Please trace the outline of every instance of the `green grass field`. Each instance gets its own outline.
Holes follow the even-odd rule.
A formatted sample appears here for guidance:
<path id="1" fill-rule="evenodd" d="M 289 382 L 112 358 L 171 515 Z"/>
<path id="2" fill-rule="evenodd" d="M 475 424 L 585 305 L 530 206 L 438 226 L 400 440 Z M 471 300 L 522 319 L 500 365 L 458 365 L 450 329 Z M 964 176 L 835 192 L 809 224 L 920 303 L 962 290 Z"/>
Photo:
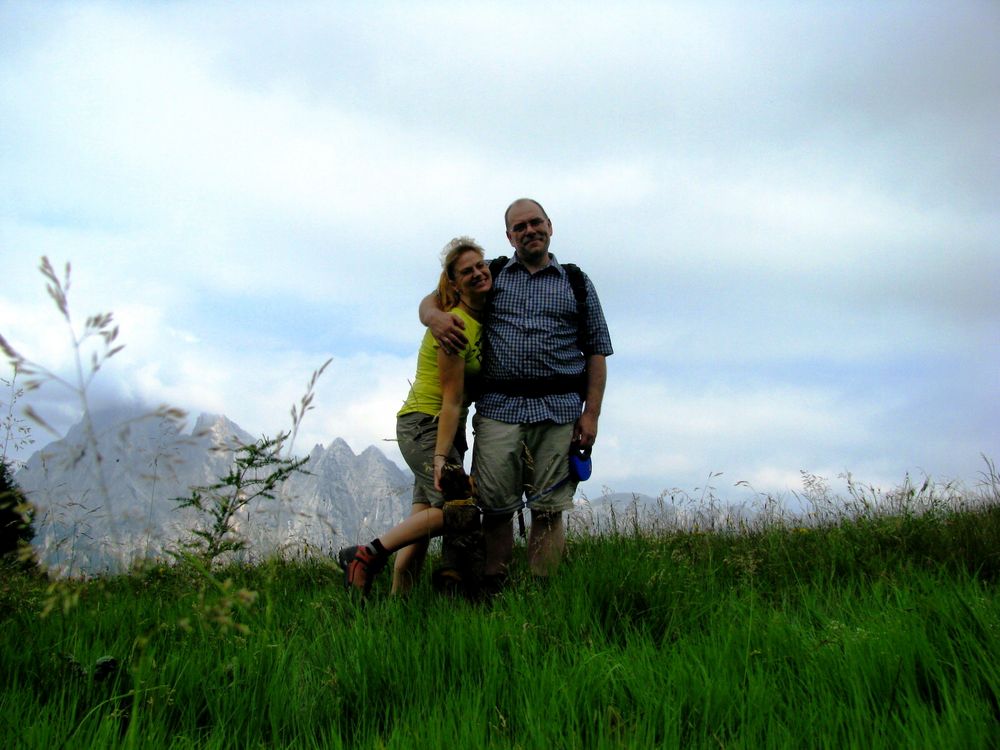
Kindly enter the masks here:
<path id="1" fill-rule="evenodd" d="M 1000 505 L 995 500 L 966 509 L 860 515 L 806 528 L 777 523 L 701 532 L 635 527 L 572 538 L 560 573 L 545 586 L 530 580 L 520 557 L 509 589 L 490 603 L 474 604 L 436 596 L 425 579 L 409 599 L 391 599 L 381 578 L 365 605 L 342 589 L 340 572 L 327 560 L 274 561 L 204 573 L 185 565 L 155 567 L 127 576 L 55 583 L 8 569 L 0 586 L 0 718 L 5 748 L 164 747 L 536 748 L 669 747 L 987 748 L 1000 746 Z"/>

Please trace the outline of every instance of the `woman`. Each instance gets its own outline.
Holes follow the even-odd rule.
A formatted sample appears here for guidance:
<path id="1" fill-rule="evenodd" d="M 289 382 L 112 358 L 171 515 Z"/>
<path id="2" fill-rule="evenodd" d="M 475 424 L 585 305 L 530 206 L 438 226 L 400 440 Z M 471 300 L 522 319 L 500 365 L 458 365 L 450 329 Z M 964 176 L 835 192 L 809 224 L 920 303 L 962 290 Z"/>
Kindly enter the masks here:
<path id="1" fill-rule="evenodd" d="M 480 334 L 483 311 L 493 284 L 484 251 L 472 238 L 462 236 L 454 239 L 442 250 L 442 270 L 437 291 L 443 308 L 463 318 L 468 345 L 460 351 L 448 353 L 442 349 L 429 330 L 425 332 L 418 356 L 416 375 L 407 398 L 397 416 L 397 439 L 403 457 L 415 476 L 411 516 L 367 545 L 346 547 L 338 552 L 338 561 L 345 572 L 345 586 L 369 591 L 373 579 L 394 551 L 399 550 L 394 567 L 392 593 L 404 593 L 412 587 L 425 559 L 430 538 L 441 533 L 444 523 L 441 472 L 446 462 L 461 465 L 466 450 L 465 425 L 469 401 L 469 381 L 478 375 L 481 363 Z"/>

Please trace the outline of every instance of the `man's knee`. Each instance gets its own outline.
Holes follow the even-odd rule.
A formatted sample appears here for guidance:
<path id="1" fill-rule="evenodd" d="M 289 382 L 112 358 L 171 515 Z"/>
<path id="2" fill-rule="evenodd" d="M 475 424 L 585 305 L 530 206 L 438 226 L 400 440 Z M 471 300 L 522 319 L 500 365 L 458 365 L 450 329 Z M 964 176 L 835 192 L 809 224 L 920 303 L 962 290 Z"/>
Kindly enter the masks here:
<path id="1" fill-rule="evenodd" d="M 563 511 L 544 511 L 532 510 L 531 515 L 531 522 L 533 526 L 548 530 L 561 528 L 563 521 Z"/>

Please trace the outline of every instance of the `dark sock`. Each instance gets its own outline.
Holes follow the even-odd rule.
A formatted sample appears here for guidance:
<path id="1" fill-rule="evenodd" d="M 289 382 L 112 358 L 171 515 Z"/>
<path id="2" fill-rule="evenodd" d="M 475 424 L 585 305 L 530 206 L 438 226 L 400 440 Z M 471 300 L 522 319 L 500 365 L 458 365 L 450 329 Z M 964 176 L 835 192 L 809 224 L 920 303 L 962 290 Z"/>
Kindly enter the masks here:
<path id="1" fill-rule="evenodd" d="M 389 553 L 381 542 L 379 538 L 376 538 L 366 546 L 379 557 L 386 557 Z"/>

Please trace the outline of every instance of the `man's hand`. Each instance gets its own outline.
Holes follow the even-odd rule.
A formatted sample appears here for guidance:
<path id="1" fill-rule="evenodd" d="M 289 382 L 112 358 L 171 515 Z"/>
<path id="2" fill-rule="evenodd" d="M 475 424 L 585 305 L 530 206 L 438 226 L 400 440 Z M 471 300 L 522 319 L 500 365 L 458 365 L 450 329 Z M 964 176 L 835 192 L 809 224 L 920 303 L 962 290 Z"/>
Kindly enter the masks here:
<path id="1" fill-rule="evenodd" d="M 584 411 L 574 425 L 572 444 L 576 447 L 582 449 L 591 448 L 595 444 L 598 428 L 598 416 Z"/>
<path id="2" fill-rule="evenodd" d="M 444 351 L 449 354 L 453 354 L 465 348 L 469 342 L 464 332 L 465 323 L 457 314 L 435 310 L 427 314 L 427 326 Z"/>
<path id="3" fill-rule="evenodd" d="M 595 444 L 598 428 L 598 422 L 604 395 L 607 377 L 606 357 L 602 355 L 590 355 L 587 359 L 586 375 L 587 379 L 587 389 L 584 410 L 574 426 L 573 435 L 573 445 L 581 449 L 591 448 Z"/>
<path id="4" fill-rule="evenodd" d="M 418 308 L 418 313 L 421 323 L 429 328 L 433 336 L 446 354 L 454 354 L 466 347 L 468 342 L 464 332 L 465 323 L 461 318 L 454 314 L 442 311 L 440 298 L 435 291 L 422 298 Z"/>

